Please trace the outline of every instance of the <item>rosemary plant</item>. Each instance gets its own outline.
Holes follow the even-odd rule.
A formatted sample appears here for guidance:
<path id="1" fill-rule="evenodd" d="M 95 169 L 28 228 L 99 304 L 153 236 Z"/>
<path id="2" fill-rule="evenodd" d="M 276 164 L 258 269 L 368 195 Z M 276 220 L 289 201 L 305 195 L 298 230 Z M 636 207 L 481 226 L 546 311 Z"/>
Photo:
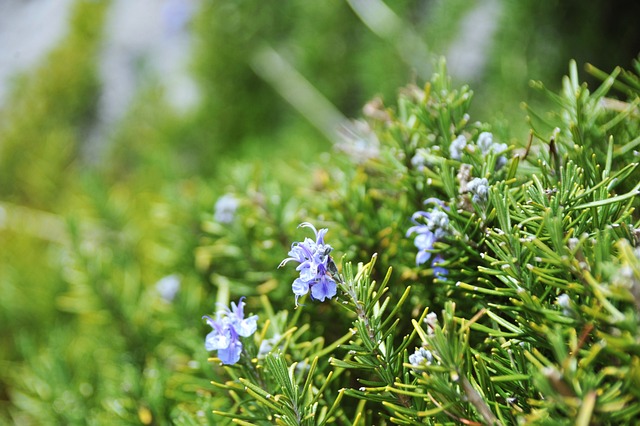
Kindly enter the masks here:
<path id="1" fill-rule="evenodd" d="M 365 107 L 365 120 L 357 122 L 362 150 L 341 148 L 317 168 L 313 186 L 265 208 L 268 231 L 253 231 L 253 235 L 266 235 L 270 250 L 285 254 L 298 220 L 316 234 L 290 246 L 289 255 L 261 286 L 246 293 L 248 304 L 258 313 L 259 332 L 240 338 L 246 341 L 237 363 L 225 366 L 227 378 L 213 384 L 229 395 L 230 405 L 214 413 L 237 424 L 323 425 L 328 424 L 456 424 L 481 425 L 540 424 L 629 424 L 640 412 L 640 333 L 638 329 L 640 298 L 640 231 L 635 209 L 640 188 L 636 149 L 640 142 L 640 85 L 636 74 L 616 69 L 610 76 L 592 68 L 604 81 L 593 93 L 580 80 L 573 62 L 560 94 L 549 93 L 557 108 L 549 114 L 530 113 L 531 133 L 527 140 L 509 139 L 486 123 L 473 122 L 467 112 L 473 95 L 469 87 L 453 88 L 443 63 L 426 86 L 402 89 L 396 106 L 386 107 L 378 100 Z M 276 288 L 292 291 L 292 297 L 275 311 L 271 300 Z M 242 257 L 238 246 L 237 262 L 255 263 L 256 257 Z M 225 230 L 209 224 L 224 239 Z M 261 274 L 268 274 L 263 263 L 257 265 Z M 217 252 L 212 245 L 201 252 Z"/>

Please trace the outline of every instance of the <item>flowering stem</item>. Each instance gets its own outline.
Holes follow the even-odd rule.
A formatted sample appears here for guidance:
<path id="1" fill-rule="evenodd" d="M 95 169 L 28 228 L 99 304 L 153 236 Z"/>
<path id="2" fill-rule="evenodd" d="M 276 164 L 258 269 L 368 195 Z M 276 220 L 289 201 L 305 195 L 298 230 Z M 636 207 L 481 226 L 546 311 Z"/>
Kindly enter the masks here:
<path id="1" fill-rule="evenodd" d="M 377 341 L 375 337 L 375 333 L 371 325 L 368 317 L 366 316 L 364 308 L 360 302 L 357 299 L 353 293 L 349 295 L 351 296 L 353 302 L 358 316 L 364 325 L 368 335 L 371 341 L 376 349 L 377 351 Z"/>
<path id="2" fill-rule="evenodd" d="M 375 337 L 377 334 L 366 312 L 365 306 L 359 299 L 356 290 L 356 284 L 357 278 L 349 278 L 353 281 L 347 281 L 337 270 L 332 260 L 329 261 L 329 271 L 332 277 L 343 290 L 351 301 L 355 311 L 366 332 L 366 335 L 371 343 L 370 347 L 371 354 L 380 364 L 380 368 L 376 368 L 376 372 L 381 379 L 389 385 L 393 385 L 396 374 L 389 370 L 390 365 L 385 352 L 380 350 L 381 341 Z M 396 397 L 399 403 L 406 407 L 410 407 L 410 401 L 403 395 L 398 394 Z M 372 263 L 367 266 L 373 265 L 373 261 Z M 351 274 L 346 275 L 351 276 Z"/>
<path id="3" fill-rule="evenodd" d="M 377 348 L 375 333 L 367 316 L 364 307 L 360 301 L 359 301 L 354 289 L 353 285 L 347 283 L 343 276 L 338 272 L 332 259 L 330 262 L 331 267 L 330 271 L 334 280 L 340 285 L 351 300 L 355 308 L 356 313 L 361 321 L 364 325 L 368 335 L 375 348 Z"/>

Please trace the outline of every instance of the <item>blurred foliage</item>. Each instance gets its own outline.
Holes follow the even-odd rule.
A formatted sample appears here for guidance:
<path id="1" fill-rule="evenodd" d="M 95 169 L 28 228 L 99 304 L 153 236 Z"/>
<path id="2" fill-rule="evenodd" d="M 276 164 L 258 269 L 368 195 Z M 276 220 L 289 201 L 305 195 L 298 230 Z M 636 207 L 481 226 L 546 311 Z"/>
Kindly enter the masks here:
<path id="1" fill-rule="evenodd" d="M 201 83 L 204 101 L 200 114 L 196 118 L 198 134 L 193 135 L 187 143 L 197 143 L 195 155 L 209 162 L 215 155 L 240 155 L 245 142 L 258 141 L 258 146 L 267 145 L 259 152 L 269 155 L 271 150 L 286 151 L 273 141 L 281 138 L 281 129 L 291 126 L 296 127 L 303 144 L 298 141 L 288 143 L 285 148 L 303 156 L 316 150 L 322 139 L 314 130 L 302 128 L 291 121 L 298 120 L 278 94 L 251 69 L 251 62 L 263 44 L 272 45 L 286 57 L 318 90 L 347 115 L 354 115 L 365 101 L 377 93 L 392 95 L 396 88 L 410 77 L 405 65 L 399 60 L 393 47 L 381 41 L 361 24 L 345 2 L 335 2 L 312 4 L 285 2 L 276 7 L 255 0 L 238 1 L 205 2 L 195 22 L 200 38 L 194 69 Z M 202 172 L 209 173 L 215 171 L 210 163 L 201 165 Z M 399 2 L 397 6 L 402 10 L 406 10 L 405 2 Z M 260 19 L 247 19 L 250 15 Z"/>
<path id="2" fill-rule="evenodd" d="M 627 14 L 609 15 L 606 1 L 580 8 L 577 2 L 504 2 L 496 41 L 472 104 L 470 87 L 453 85 L 438 64 L 433 82 L 424 87 L 394 40 L 379 37 L 366 27 L 346 2 L 268 4 L 253 0 L 204 2 L 194 19 L 198 39 L 193 68 L 204 101 L 194 112 L 176 115 L 155 86 L 140 93 L 109 143 L 108 153 L 97 165 L 81 156 L 101 89 L 96 67 L 108 1 L 76 0 L 66 39 L 34 70 L 20 78 L 0 118 L 0 319 L 5 331 L 0 338 L 0 424 L 218 424 L 226 416 L 272 422 L 276 412 L 291 417 L 291 400 L 308 421 L 371 424 L 408 416 L 406 393 L 425 388 L 458 417 L 487 421 L 485 407 L 471 396 L 480 391 L 502 421 L 523 416 L 527 421 L 552 424 L 550 419 L 587 418 L 590 403 L 596 420 L 629 418 L 636 410 L 637 354 L 634 286 L 640 278 L 634 246 L 638 237 L 631 213 L 638 170 L 628 161 L 638 146 L 637 73 L 611 69 L 617 64 L 626 69 L 638 43 L 632 3 Z M 252 58 L 264 44 L 273 47 L 346 116 L 357 116 L 365 103 L 365 139 L 379 142 L 379 157 L 355 158 L 348 144 L 332 149 L 319 131 L 302 119 L 251 67 Z M 296 272 L 275 269 L 294 241 L 303 238 L 296 225 L 311 218 L 316 225 L 329 227 L 328 241 L 345 256 L 342 270 L 358 297 L 341 299 L 347 310 L 307 300 L 295 311 L 289 284 Z M 250 346 L 259 373 L 209 364 L 202 342 L 206 330 L 199 317 L 237 296 L 247 296 L 247 311 L 260 314 L 260 331 Z M 525 147 L 530 123 L 535 139 L 528 155 L 498 170 L 475 151 L 466 156 L 474 177 L 489 177 L 495 188 L 486 207 L 478 209 L 457 188 L 458 162 L 443 158 L 456 134 L 466 134 L 470 141 L 486 130 L 510 146 L 509 156 Z M 433 268 L 415 268 L 415 247 L 404 235 L 427 193 L 452 203 L 462 198 L 465 209 L 450 212 L 455 238 L 438 242 L 451 275 L 434 280 Z M 475 1 L 390 1 L 391 12 L 423 39 L 434 56 L 445 52 Z M 407 353 L 424 342 L 444 361 L 430 380 L 407 366 Z M 593 79 L 606 81 L 593 93 L 578 81 L 576 70 L 558 86 L 569 58 L 592 62 Z M 211 215 L 215 200 L 229 192 L 240 200 L 235 221 L 222 225 Z M 569 293 L 581 316 L 560 316 L 554 301 L 560 290 Z M 450 422 L 453 417 L 422 397 L 410 395 L 419 411 Z M 423 322 L 426 312 L 445 312 L 437 339 L 431 340 Z M 527 265 L 518 277 L 536 297 L 529 301 L 515 288 L 509 265 Z M 360 322 L 368 315 L 390 351 L 382 353 Z M 177 278 L 180 287 L 172 299 L 156 286 L 164 276 Z M 426 146 L 431 167 L 418 171 L 410 160 Z M 527 85 L 531 77 L 551 85 L 538 96 Z M 470 382 L 456 388 L 451 371 L 468 373 Z M 257 356 L 264 340 L 282 352 Z M 381 356 L 391 370 L 370 375 Z M 273 408 L 265 390 L 284 395 Z M 384 309 L 372 299 L 371 291 L 387 299 Z M 544 262 L 535 258 L 534 251 L 544 250 Z M 530 106 L 525 112 L 516 107 L 521 100 Z M 587 274 L 577 261 L 593 266 Z M 376 253 L 375 262 L 358 266 Z"/>
<path id="3" fill-rule="evenodd" d="M 94 108 L 99 91 L 95 62 L 101 34 L 100 30 L 106 3 L 94 4 L 80 1 L 72 18 L 70 35 L 52 52 L 38 71 L 21 79 L 18 83 L 12 103 L 2 116 L 0 135 L 2 142 L 2 172 L 0 176 L 0 193 L 3 199 L 30 205 L 37 208 L 48 207 L 56 204 L 58 188 L 68 185 L 71 174 L 67 172 L 77 154 L 82 134 L 94 113 Z"/>
<path id="4" fill-rule="evenodd" d="M 618 1 L 614 9 L 607 1 L 592 1 L 587 8 L 581 1 L 518 1 L 507 0 L 500 2 L 502 8 L 500 23 L 487 67 L 482 79 L 473 85 L 483 102 L 474 104 L 470 110 L 482 120 L 500 119 L 509 123 L 512 134 L 524 137 L 528 129 L 520 126 L 522 114 L 515 102 L 522 101 L 535 106 L 540 110 L 546 110 L 548 98 L 539 95 L 528 87 L 530 79 L 542 80 L 554 91 L 560 90 L 562 77 L 566 72 L 566 62 L 572 57 L 581 68 L 588 62 L 610 73 L 617 65 L 627 69 L 632 67 L 632 60 L 640 55 L 640 32 L 633 22 L 640 11 L 640 4 L 632 0 Z M 585 80 L 591 85 L 598 85 L 598 79 L 585 75 Z M 504 109 L 503 105 L 513 105 Z"/>

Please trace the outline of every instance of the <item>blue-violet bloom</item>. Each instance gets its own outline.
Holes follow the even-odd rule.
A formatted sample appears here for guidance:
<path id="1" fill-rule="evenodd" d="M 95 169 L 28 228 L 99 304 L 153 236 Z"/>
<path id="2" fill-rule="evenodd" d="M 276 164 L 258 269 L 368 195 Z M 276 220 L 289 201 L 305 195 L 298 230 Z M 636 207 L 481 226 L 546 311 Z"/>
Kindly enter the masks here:
<path id="1" fill-rule="evenodd" d="M 488 132 L 482 132 L 478 137 L 477 142 L 477 146 L 480 148 L 483 155 L 488 155 L 492 153 L 496 154 L 500 154 L 508 150 L 508 146 L 504 143 L 497 143 L 493 142 L 493 135 Z M 496 168 L 499 169 L 505 165 L 508 159 L 503 155 L 497 158 L 496 163 Z"/>
<path id="2" fill-rule="evenodd" d="M 237 305 L 231 301 L 231 309 L 225 307 L 216 313 L 216 318 L 214 319 L 208 316 L 202 316 L 213 329 L 206 337 L 205 342 L 205 348 L 209 351 L 217 350 L 219 358 L 223 364 L 233 365 L 239 361 L 243 346 L 240 337 L 250 337 L 257 329 L 257 322 L 258 316 L 254 315 L 247 318 L 244 317 L 244 297 L 241 297 Z"/>
<path id="3" fill-rule="evenodd" d="M 436 207 L 429 212 L 421 211 L 414 213 L 411 220 L 416 224 L 409 228 L 406 234 L 407 237 L 414 233 L 417 234 L 414 240 L 414 244 L 418 250 L 416 257 L 416 264 L 419 265 L 423 264 L 431 258 L 431 252 L 436 241 L 444 237 L 447 233 L 449 225 L 449 220 L 447 214 L 443 211 Z M 417 221 L 422 218 L 422 222 Z"/>
<path id="4" fill-rule="evenodd" d="M 475 178 L 467 183 L 467 189 L 472 195 L 472 201 L 475 203 L 482 203 L 486 202 L 488 198 L 489 188 L 488 180 L 485 178 Z"/>
<path id="5" fill-rule="evenodd" d="M 489 132 L 483 132 L 479 134 L 476 142 L 477 146 L 481 149 L 482 154 L 487 155 L 492 151 L 493 141 L 493 135 Z"/>
<path id="6" fill-rule="evenodd" d="M 214 219 L 218 222 L 222 224 L 228 224 L 234 221 L 235 213 L 238 207 L 239 203 L 237 199 L 233 195 L 229 194 L 225 194 L 218 199 L 215 204 L 214 209 Z"/>
<path id="7" fill-rule="evenodd" d="M 467 144 L 466 136 L 460 135 L 453 141 L 452 141 L 449 147 L 449 152 L 451 159 L 457 160 L 461 160 L 462 154 Z"/>
<path id="8" fill-rule="evenodd" d="M 300 263 L 296 269 L 301 275 L 292 283 L 292 289 L 296 299 L 296 307 L 298 298 L 310 292 L 312 299 L 322 301 L 333 298 L 337 292 L 337 285 L 335 281 L 332 277 L 332 273 L 336 270 L 335 265 L 330 255 L 332 247 L 324 242 L 324 235 L 329 231 L 326 228 L 318 230 L 310 223 L 304 222 L 298 227 L 309 227 L 315 232 L 315 241 L 310 238 L 305 238 L 304 242 L 297 242 L 293 243 L 291 249 L 287 255 L 291 256 L 285 259 L 280 263 L 279 267 L 283 266 L 290 261 L 294 261 Z"/>
<path id="9" fill-rule="evenodd" d="M 409 363 L 417 367 L 423 364 L 430 365 L 433 361 L 433 354 L 428 350 L 423 347 L 419 347 L 413 354 L 409 356 Z"/>

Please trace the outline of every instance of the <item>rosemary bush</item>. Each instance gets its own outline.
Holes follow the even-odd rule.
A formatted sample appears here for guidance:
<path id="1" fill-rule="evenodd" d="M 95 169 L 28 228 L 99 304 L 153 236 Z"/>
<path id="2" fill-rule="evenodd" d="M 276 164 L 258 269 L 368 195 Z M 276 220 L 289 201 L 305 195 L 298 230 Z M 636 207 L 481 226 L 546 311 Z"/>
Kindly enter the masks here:
<path id="1" fill-rule="evenodd" d="M 364 118 L 349 125 L 344 142 L 329 156 L 290 172 L 291 180 L 278 183 L 245 173 L 202 225 L 205 232 L 197 252 L 198 264 L 217 289 L 218 314 L 207 319 L 211 329 L 206 339 L 216 377 L 205 393 L 228 396 L 225 404 L 207 407 L 216 423 L 298 425 L 349 424 L 630 424 L 640 413 L 640 335 L 638 328 L 640 301 L 640 226 L 634 210 L 640 189 L 636 148 L 640 145 L 640 63 L 636 62 L 636 73 L 616 69 L 610 76 L 591 68 L 603 83 L 593 91 L 579 81 L 576 64 L 572 62 L 561 93 L 546 92 L 556 107 L 549 113 L 529 112 L 531 131 L 529 140 L 504 140 L 502 130 L 472 120 L 468 113 L 473 93 L 467 86 L 453 87 L 442 63 L 428 84 L 403 88 L 393 107 L 374 100 L 364 108 Z"/>
<path id="2" fill-rule="evenodd" d="M 460 19 L 478 2 L 389 2 L 397 17 L 395 34 L 374 34 L 351 12 L 356 2 L 318 2 L 311 5 L 229 1 L 205 2 L 193 24 L 199 38 L 194 67 L 205 102 L 191 114 L 175 115 L 153 83 L 141 93 L 114 134 L 103 164 L 88 163 L 84 152 L 87 129 L 95 123 L 100 85 L 96 62 L 103 41 L 102 24 L 113 1 L 76 0 L 67 36 L 34 72 L 18 79 L 10 101 L 0 111 L 0 343 L 0 424 L 38 425 L 173 424 L 181 425 L 254 424 L 631 424 L 638 415 L 638 244 L 637 221 L 638 73 L 617 69 L 610 75 L 590 66 L 589 74 L 604 83 L 592 93 L 578 77 L 574 64 L 561 92 L 547 73 L 571 48 L 550 56 L 547 47 L 564 41 L 530 32 L 550 6 L 531 5 L 538 13 L 508 1 L 503 30 L 473 102 L 470 88 L 452 86 L 441 63 L 429 84 L 404 87 L 393 105 L 375 99 L 365 106 L 362 117 L 343 128 L 344 140 L 332 149 L 318 132 L 298 118 L 250 66 L 265 41 L 344 112 L 352 115 L 363 99 L 379 92 L 386 100 L 411 73 L 405 60 L 420 61 L 396 38 L 406 26 L 426 40 L 433 53 L 442 53 L 458 32 Z M 516 117 L 513 98 L 529 100 L 523 64 L 551 86 L 533 83 L 555 108 L 531 108 L 528 121 L 503 123 L 492 116 Z M 587 19 L 593 39 L 607 41 Z M 511 136 L 530 126 L 530 139 Z M 525 49 L 528 39 L 545 42 Z M 565 27 L 564 15 L 552 14 Z"/>

